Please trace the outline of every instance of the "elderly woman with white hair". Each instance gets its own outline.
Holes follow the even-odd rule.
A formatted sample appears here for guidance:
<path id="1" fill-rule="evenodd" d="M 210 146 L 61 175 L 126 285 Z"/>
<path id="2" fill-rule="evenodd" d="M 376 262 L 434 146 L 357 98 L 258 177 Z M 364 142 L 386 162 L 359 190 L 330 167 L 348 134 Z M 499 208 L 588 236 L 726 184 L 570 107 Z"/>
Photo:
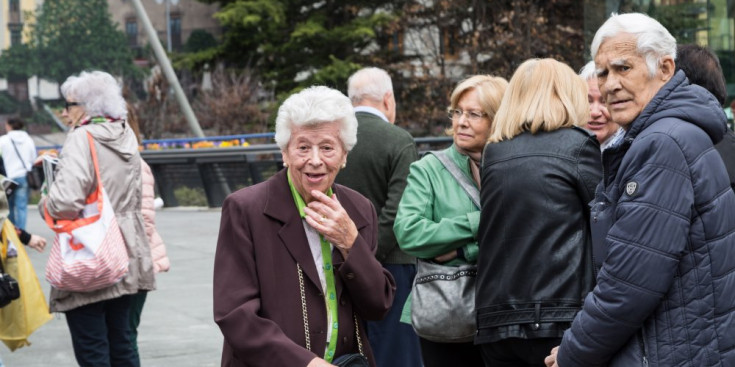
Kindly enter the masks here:
<path id="1" fill-rule="evenodd" d="M 579 74 L 582 79 L 586 82 L 588 87 L 587 92 L 588 100 L 590 107 L 590 117 L 584 127 L 595 135 L 600 145 L 600 150 L 603 151 L 609 147 L 615 145 L 621 140 L 624 135 L 624 129 L 612 120 L 604 100 L 599 90 L 597 77 L 595 71 L 595 65 L 594 61 L 589 61 L 581 70 Z"/>
<path id="2" fill-rule="evenodd" d="M 377 217 L 372 203 L 354 190 L 334 183 L 337 172 L 345 166 L 348 153 L 356 143 L 357 122 L 349 99 L 338 91 L 322 86 L 309 88 L 289 97 L 279 109 L 276 121 L 276 141 L 281 149 L 286 168 L 262 183 L 245 188 L 229 196 L 224 202 L 214 267 L 214 317 L 224 337 L 222 366 L 281 366 L 286 367 L 348 365 L 338 362 L 346 356 L 366 356 L 371 366 L 375 365 L 362 321 L 381 319 L 391 307 L 395 290 L 394 280 L 375 258 L 377 243 Z"/>
<path id="3" fill-rule="evenodd" d="M 93 163 L 92 146 L 97 154 L 102 184 L 108 196 L 129 255 L 128 273 L 118 282 L 105 288 L 81 292 L 66 291 L 51 287 L 50 308 L 52 312 L 64 312 L 71 334 L 75 356 L 80 366 L 137 366 L 141 363 L 130 341 L 129 315 L 131 295 L 143 290 L 155 290 L 154 273 L 141 213 L 141 166 L 136 137 L 126 121 L 127 109 L 118 83 L 110 74 L 100 71 L 92 71 L 69 77 L 60 88 L 66 102 L 64 113 L 69 125 L 76 127 L 68 134 L 62 149 L 54 180 L 40 206 L 54 220 L 77 220 L 85 206 L 87 198 L 99 184 Z"/>

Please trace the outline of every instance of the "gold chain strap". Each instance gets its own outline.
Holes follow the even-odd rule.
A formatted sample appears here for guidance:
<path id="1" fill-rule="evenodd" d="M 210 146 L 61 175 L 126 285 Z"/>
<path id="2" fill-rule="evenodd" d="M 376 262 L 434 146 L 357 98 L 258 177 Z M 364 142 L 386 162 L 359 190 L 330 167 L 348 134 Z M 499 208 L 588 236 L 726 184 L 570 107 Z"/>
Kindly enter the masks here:
<path id="1" fill-rule="evenodd" d="M 308 318 L 308 314 L 306 302 L 304 282 L 303 277 L 303 272 L 299 264 L 297 262 L 297 269 L 299 281 L 299 286 L 301 298 L 302 313 L 303 317 L 303 321 L 305 333 L 305 337 L 306 349 L 311 351 L 310 338 Z M 361 340 L 359 328 L 359 324 L 355 313 L 353 311 L 353 318 L 355 326 L 355 330 L 358 346 L 359 353 L 364 356 L 363 345 Z"/>
<path id="2" fill-rule="evenodd" d="M 304 284 L 303 276 L 303 272 L 299 264 L 297 262 L 297 267 L 299 282 L 303 320 L 305 335 L 305 343 L 306 349 L 311 351 L 310 336 L 309 330 L 308 315 L 306 303 L 305 291 Z"/>
<path id="3" fill-rule="evenodd" d="M 358 344 L 358 349 L 360 354 L 364 356 L 365 355 L 363 351 L 363 346 L 360 335 L 358 321 L 355 313 L 353 313 L 353 320 L 354 318 L 356 336 Z"/>

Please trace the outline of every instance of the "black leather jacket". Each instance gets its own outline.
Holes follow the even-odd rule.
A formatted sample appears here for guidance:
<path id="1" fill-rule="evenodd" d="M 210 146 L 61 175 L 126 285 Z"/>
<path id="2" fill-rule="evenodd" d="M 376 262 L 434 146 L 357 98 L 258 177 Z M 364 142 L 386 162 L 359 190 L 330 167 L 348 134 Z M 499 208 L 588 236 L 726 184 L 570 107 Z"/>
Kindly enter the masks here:
<path id="1" fill-rule="evenodd" d="M 476 304 L 478 333 L 476 343 L 487 343 L 509 338 L 534 338 L 561 337 L 581 307 L 584 297 L 594 287 L 594 269 L 589 222 L 589 202 L 593 199 L 596 186 L 601 178 L 601 164 L 599 144 L 593 135 L 580 128 L 561 128 L 553 132 L 523 133 L 512 139 L 487 145 L 483 154 L 481 196 L 482 209 L 479 230 L 479 250 Z"/>

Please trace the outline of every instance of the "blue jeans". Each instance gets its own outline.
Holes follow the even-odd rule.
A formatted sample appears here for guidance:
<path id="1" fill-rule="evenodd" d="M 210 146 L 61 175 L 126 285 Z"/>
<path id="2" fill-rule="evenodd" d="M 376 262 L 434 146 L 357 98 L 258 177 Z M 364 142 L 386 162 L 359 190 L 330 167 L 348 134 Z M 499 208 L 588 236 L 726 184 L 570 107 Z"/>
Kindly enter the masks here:
<path id="1" fill-rule="evenodd" d="M 29 195 L 29 187 L 25 176 L 21 177 L 10 178 L 17 183 L 19 184 L 8 199 L 9 209 L 9 214 L 8 219 L 17 227 L 25 230 L 26 226 L 27 211 L 27 207 Z"/>
<path id="2" fill-rule="evenodd" d="M 377 366 L 384 367 L 421 367 L 422 363 L 419 339 L 411 325 L 400 322 L 403 307 L 410 292 L 416 273 L 416 268 L 414 264 L 383 264 L 383 267 L 393 275 L 397 287 L 392 307 L 384 319 L 380 321 L 367 322 L 367 332 L 370 344 L 373 351 Z"/>
<path id="3" fill-rule="evenodd" d="M 131 341 L 129 319 L 131 303 L 131 296 L 127 295 L 116 298 L 85 305 L 65 312 L 68 326 L 71 334 L 74 353 L 79 366 L 102 367 L 114 366 L 119 367 L 140 367 L 139 357 L 133 348 Z"/>

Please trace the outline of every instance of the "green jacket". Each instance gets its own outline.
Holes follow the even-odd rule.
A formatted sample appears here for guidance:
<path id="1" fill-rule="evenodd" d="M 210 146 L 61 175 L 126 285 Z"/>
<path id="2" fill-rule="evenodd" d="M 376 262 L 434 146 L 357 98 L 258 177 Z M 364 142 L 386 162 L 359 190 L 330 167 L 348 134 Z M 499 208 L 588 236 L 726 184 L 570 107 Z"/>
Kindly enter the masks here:
<path id="1" fill-rule="evenodd" d="M 341 170 L 335 181 L 357 191 L 370 200 L 374 205 L 379 221 L 378 236 L 378 248 L 375 256 L 379 262 L 386 264 L 415 264 L 415 258 L 405 253 L 398 247 L 393 230 L 394 221 L 400 200 L 405 187 L 410 165 L 419 158 L 414 140 L 408 132 L 383 120 L 376 115 L 366 112 L 356 112 L 358 122 L 357 143 L 348 155 L 346 167 Z"/>
<path id="2" fill-rule="evenodd" d="M 401 199 L 395 221 L 394 230 L 399 245 L 404 252 L 419 258 L 430 259 L 462 247 L 466 260 L 456 259 L 446 263 L 450 266 L 467 263 L 476 263 L 478 248 L 477 237 L 480 215 L 480 211 L 450 173 L 435 156 L 429 154 L 411 165 L 406 188 Z M 447 154 L 460 168 L 463 173 L 473 182 L 469 166 L 470 158 L 460 154 L 453 145 L 445 150 Z"/>

